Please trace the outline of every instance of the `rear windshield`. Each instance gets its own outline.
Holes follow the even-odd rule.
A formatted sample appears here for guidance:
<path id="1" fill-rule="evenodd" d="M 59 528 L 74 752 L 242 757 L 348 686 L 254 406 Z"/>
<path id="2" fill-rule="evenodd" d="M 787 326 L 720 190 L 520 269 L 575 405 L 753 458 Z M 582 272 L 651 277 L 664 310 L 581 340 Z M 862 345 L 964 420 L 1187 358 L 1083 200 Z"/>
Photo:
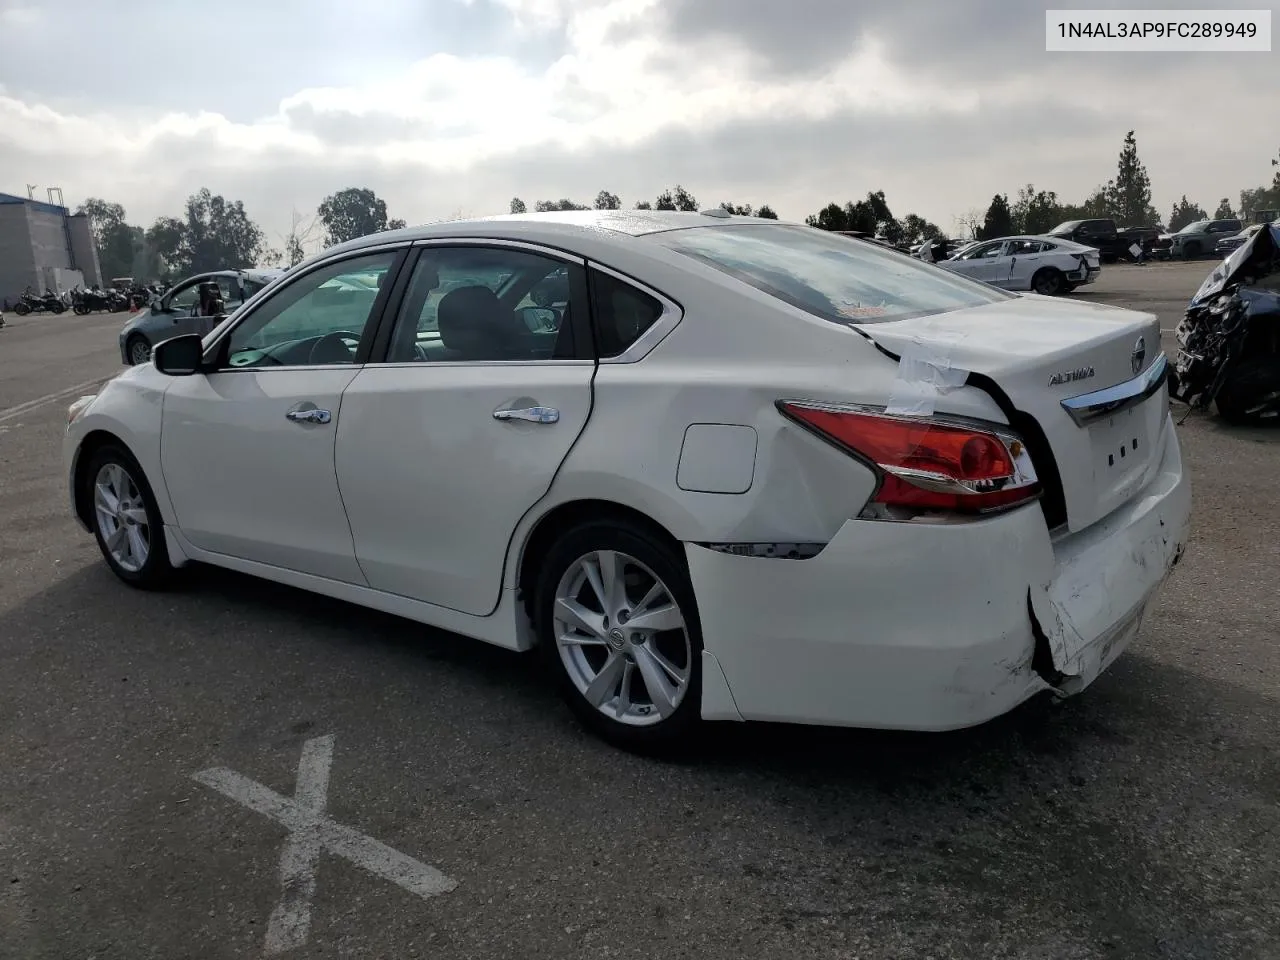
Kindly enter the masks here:
<path id="1" fill-rule="evenodd" d="M 744 224 L 681 229 L 650 234 L 648 238 L 710 266 L 809 313 L 834 322 L 862 324 L 907 319 L 1003 301 L 1014 295 L 868 242 L 805 226 Z"/>

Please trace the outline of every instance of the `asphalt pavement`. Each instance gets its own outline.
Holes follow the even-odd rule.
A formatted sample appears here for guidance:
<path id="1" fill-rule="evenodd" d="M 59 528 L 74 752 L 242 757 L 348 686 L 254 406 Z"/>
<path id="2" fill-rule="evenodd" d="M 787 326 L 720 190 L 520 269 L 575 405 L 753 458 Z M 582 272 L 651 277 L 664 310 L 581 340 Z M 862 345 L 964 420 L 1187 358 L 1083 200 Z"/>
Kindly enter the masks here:
<path id="1" fill-rule="evenodd" d="M 1196 414 L 1178 428 L 1194 482 L 1194 536 L 1156 611 L 1131 649 L 1083 695 L 1061 703 L 1038 702 L 976 730 L 939 736 L 742 725 L 719 728 L 696 756 L 672 763 L 643 759 L 607 747 L 578 728 L 529 658 L 308 594 L 211 569 L 194 570 L 174 592 L 145 594 L 118 583 L 69 514 L 59 451 L 67 403 L 120 368 L 116 334 L 125 316 L 7 318 L 0 344 L 0 958 L 299 957 L 744 958 L 1264 958 L 1280 956 L 1280 594 L 1273 585 L 1280 565 L 1280 431 L 1245 431 Z M 1210 264 L 1110 267 L 1080 298 L 1154 310 L 1169 331 Z"/>

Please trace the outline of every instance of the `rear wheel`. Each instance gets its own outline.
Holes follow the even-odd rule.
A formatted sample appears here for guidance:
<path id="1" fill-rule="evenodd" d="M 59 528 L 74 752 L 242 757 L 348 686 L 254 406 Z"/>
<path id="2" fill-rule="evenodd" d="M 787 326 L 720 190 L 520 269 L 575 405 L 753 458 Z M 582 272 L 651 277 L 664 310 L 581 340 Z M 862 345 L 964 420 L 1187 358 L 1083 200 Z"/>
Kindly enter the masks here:
<path id="1" fill-rule="evenodd" d="M 126 352 L 132 365 L 140 365 L 149 361 L 151 354 L 151 347 L 146 338 L 139 334 L 131 335 L 126 344 Z"/>
<path id="2" fill-rule="evenodd" d="M 624 521 L 589 522 L 567 532 L 548 551 L 535 591 L 534 617 L 542 654 L 571 710 L 587 728 L 619 746 L 639 751 L 669 750 L 688 742 L 700 719 L 702 644 L 695 600 L 683 558 L 671 545 L 641 527 Z"/>
<path id="3" fill-rule="evenodd" d="M 1053 296 L 1062 293 L 1066 286 L 1065 276 L 1059 271 L 1052 268 L 1045 268 L 1036 272 L 1032 280 L 1032 288 L 1035 293 L 1046 296 Z"/>
<path id="4" fill-rule="evenodd" d="M 1231 424 L 1242 425 L 1280 424 L 1280 356 L 1270 355 L 1255 358 L 1241 362 L 1223 385 L 1215 399 L 1220 415 Z"/>
<path id="5" fill-rule="evenodd" d="M 153 493 L 138 463 L 124 448 L 107 444 L 95 451 L 88 466 L 86 492 L 92 513 L 92 527 L 103 557 L 116 575 L 130 585 L 145 589 L 162 587 L 172 577 L 173 569 L 168 558 L 162 519 Z"/>

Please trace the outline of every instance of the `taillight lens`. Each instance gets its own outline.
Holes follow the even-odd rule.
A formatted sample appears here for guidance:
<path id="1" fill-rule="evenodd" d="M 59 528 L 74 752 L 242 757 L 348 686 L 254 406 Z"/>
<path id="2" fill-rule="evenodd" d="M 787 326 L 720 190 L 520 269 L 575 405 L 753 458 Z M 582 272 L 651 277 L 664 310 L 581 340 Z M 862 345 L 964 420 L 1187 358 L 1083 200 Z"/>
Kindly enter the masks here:
<path id="1" fill-rule="evenodd" d="M 916 513 L 931 511 L 977 514 L 1006 509 L 1032 501 L 1040 495 L 1041 489 L 1024 442 L 1010 431 L 932 418 L 890 416 L 867 408 L 802 401 L 784 401 L 779 404 L 782 413 L 874 466 L 882 479 L 863 517 L 881 519 L 908 519 Z"/>

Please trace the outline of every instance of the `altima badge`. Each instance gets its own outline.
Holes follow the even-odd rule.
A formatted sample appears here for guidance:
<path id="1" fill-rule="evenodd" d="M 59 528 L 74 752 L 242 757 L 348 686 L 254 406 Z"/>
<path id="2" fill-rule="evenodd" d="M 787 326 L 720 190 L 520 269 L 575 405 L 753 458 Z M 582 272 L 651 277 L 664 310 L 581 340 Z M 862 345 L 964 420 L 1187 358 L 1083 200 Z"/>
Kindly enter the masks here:
<path id="1" fill-rule="evenodd" d="M 1064 384 L 1088 379 L 1095 376 L 1095 369 L 1091 366 L 1086 366 L 1071 370 L 1058 372 L 1052 375 L 1047 383 L 1050 387 Z"/>

